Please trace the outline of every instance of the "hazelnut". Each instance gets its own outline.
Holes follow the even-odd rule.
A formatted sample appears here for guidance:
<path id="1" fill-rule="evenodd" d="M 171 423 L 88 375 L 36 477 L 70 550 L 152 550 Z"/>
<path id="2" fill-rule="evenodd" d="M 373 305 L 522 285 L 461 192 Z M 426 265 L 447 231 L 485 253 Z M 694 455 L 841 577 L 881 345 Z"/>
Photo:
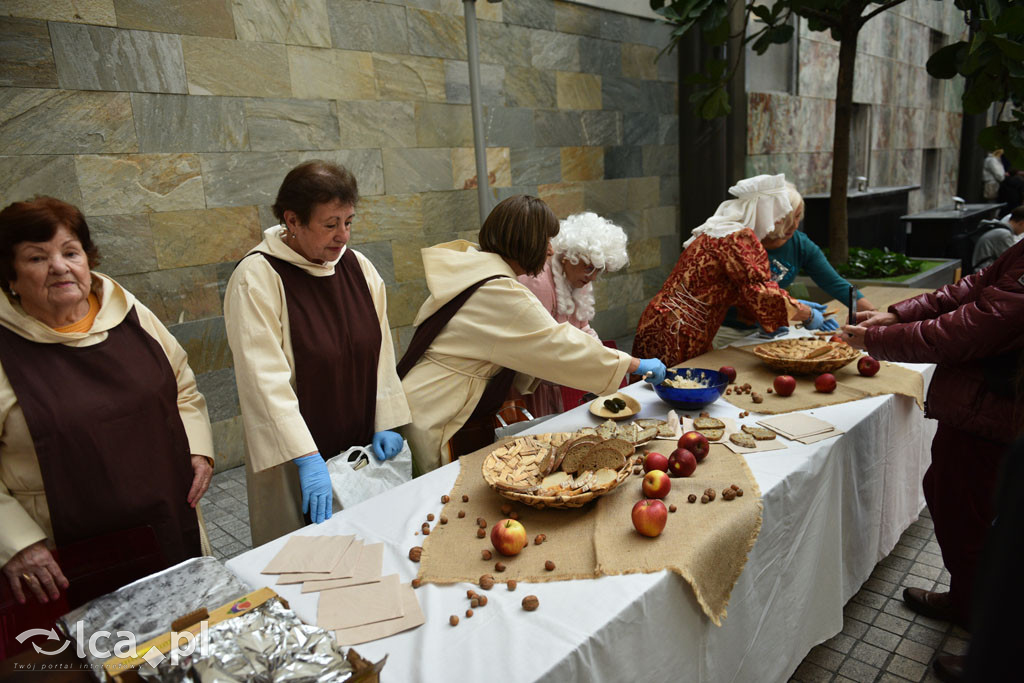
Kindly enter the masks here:
<path id="1" fill-rule="evenodd" d="M 673 513 L 677 511 L 677 506 L 673 504 L 669 506 L 669 511 Z"/>
<path id="2" fill-rule="evenodd" d="M 488 601 L 488 600 L 487 596 L 483 595 L 482 595 L 478 597 L 479 606 L 482 607 L 487 605 Z"/>
<path id="3" fill-rule="evenodd" d="M 472 609 L 467 609 L 465 614 L 467 618 L 471 618 L 472 617 L 474 613 Z"/>
<path id="4" fill-rule="evenodd" d="M 506 503 L 501 506 L 501 513 L 506 516 L 509 515 L 512 510 L 512 506 L 511 505 Z"/>
<path id="5" fill-rule="evenodd" d="M 741 488 L 737 488 L 735 492 L 735 495 L 738 497 L 742 497 L 744 492 L 743 491 Z"/>
<path id="6" fill-rule="evenodd" d="M 459 510 L 457 514 L 457 517 L 460 518 L 460 519 L 465 517 L 465 511 L 463 510 Z"/>
<path id="7" fill-rule="evenodd" d="M 433 513 L 428 513 L 426 518 L 428 522 L 430 522 L 434 521 L 435 517 Z"/>
<path id="8" fill-rule="evenodd" d="M 536 610 L 539 606 L 539 599 L 534 595 L 530 595 L 525 597 L 522 601 L 522 608 L 526 611 L 532 611 Z"/>
<path id="9" fill-rule="evenodd" d="M 422 547 L 416 546 L 409 550 L 408 556 L 411 561 L 415 562 L 419 562 L 421 559 L 422 551 Z"/>
<path id="10" fill-rule="evenodd" d="M 465 494 L 463 494 L 461 498 L 462 500 L 462 502 L 467 503 L 469 502 L 469 496 Z"/>
<path id="11" fill-rule="evenodd" d="M 733 484 L 728 487 L 734 491 L 740 490 L 739 489 L 739 487 L 735 484 Z"/>
<path id="12" fill-rule="evenodd" d="M 481 528 L 477 528 L 477 537 L 481 539 L 485 538 L 487 534 L 486 533 L 485 529 Z"/>
<path id="13" fill-rule="evenodd" d="M 419 588 L 422 584 L 421 580 L 418 578 L 416 578 L 412 580 L 411 585 L 414 589 Z"/>
<path id="14" fill-rule="evenodd" d="M 471 607 L 476 609 L 479 605 L 479 598 L 477 597 L 473 597 L 470 602 Z"/>
<path id="15" fill-rule="evenodd" d="M 635 475 L 640 475 L 642 472 L 642 468 L 638 466 L 639 467 L 634 467 L 632 473 Z"/>
<path id="16" fill-rule="evenodd" d="M 430 533 L 430 529 L 429 527 L 425 525 L 422 529 L 423 536 L 424 535 L 429 535 Z"/>
<path id="17" fill-rule="evenodd" d="M 519 517 L 517 511 L 513 511 L 509 513 L 509 518 L 513 520 L 518 520 Z"/>
<path id="18" fill-rule="evenodd" d="M 446 516 L 442 515 L 439 520 L 442 525 L 444 525 L 448 523 L 448 519 Z"/>
<path id="19" fill-rule="evenodd" d="M 550 560 L 546 560 L 544 566 L 547 571 L 551 571 L 555 569 L 556 567 L 555 563 Z"/>
<path id="20" fill-rule="evenodd" d="M 515 580 L 509 580 L 507 583 L 507 589 L 510 591 L 515 591 L 515 590 L 517 586 L 517 581 Z"/>
<path id="21" fill-rule="evenodd" d="M 478 526 L 482 528 L 486 528 L 487 524 L 486 520 L 480 517 L 478 517 L 476 521 Z"/>
<path id="22" fill-rule="evenodd" d="M 730 489 L 725 489 L 722 493 L 723 500 L 728 501 L 734 500 L 736 496 L 734 491 Z"/>
<path id="23" fill-rule="evenodd" d="M 451 615 L 449 619 L 449 622 L 451 626 L 457 626 L 459 622 L 459 618 L 455 615 Z"/>
<path id="24" fill-rule="evenodd" d="M 419 535 L 420 533 L 419 531 L 415 531 L 414 534 L 415 535 Z"/>
<path id="25" fill-rule="evenodd" d="M 687 499 L 690 504 L 695 503 L 698 497 L 694 494 L 689 494 Z"/>
<path id="26" fill-rule="evenodd" d="M 480 577 L 479 582 L 480 587 L 486 590 L 490 590 L 494 584 L 494 580 L 493 576 L 489 574 L 485 574 Z"/>
<path id="27" fill-rule="evenodd" d="M 539 545 L 546 541 L 546 534 L 540 534 L 535 537 L 534 541 L 535 545 Z"/>
<path id="28" fill-rule="evenodd" d="M 474 590 L 471 589 L 467 590 L 467 598 L 471 599 L 475 597 L 477 597 L 477 594 Z"/>
<path id="29" fill-rule="evenodd" d="M 488 549 L 483 549 L 481 555 L 483 560 L 488 561 L 493 558 L 492 557 L 492 552 Z"/>
<path id="30" fill-rule="evenodd" d="M 709 499 L 707 495 L 703 495 L 700 500 L 702 504 L 705 504 L 709 502 Z"/>
<path id="31" fill-rule="evenodd" d="M 447 495 L 442 495 L 441 498 L 441 502 L 442 504 L 446 504 L 450 501 L 450 497 Z"/>
<path id="32" fill-rule="evenodd" d="M 495 565 L 495 571 L 499 572 L 504 572 L 506 568 L 505 564 L 501 562 L 497 562 Z"/>
<path id="33" fill-rule="evenodd" d="M 710 417 L 710 415 L 708 411 L 703 411 L 698 415 L 701 417 Z"/>
<path id="34" fill-rule="evenodd" d="M 773 389 L 772 387 L 768 387 L 766 390 L 767 393 L 774 393 Z"/>

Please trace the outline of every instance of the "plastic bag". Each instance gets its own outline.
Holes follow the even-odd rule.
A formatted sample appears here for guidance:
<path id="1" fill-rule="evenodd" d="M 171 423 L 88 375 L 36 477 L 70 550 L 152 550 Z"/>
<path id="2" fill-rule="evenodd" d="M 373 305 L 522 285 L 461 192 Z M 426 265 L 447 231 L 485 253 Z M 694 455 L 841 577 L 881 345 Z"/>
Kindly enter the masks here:
<path id="1" fill-rule="evenodd" d="M 351 507 L 412 479 L 412 458 L 408 443 L 404 440 L 402 450 L 391 459 L 381 462 L 374 454 L 371 446 L 355 446 L 327 460 L 327 466 L 331 481 L 333 493 L 333 511 Z"/>

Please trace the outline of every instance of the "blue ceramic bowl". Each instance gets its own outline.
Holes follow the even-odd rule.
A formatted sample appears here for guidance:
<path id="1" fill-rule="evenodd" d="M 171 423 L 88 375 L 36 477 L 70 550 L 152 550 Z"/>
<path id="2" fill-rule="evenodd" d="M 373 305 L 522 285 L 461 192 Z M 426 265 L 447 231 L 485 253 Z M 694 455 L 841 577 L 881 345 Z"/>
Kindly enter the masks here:
<path id="1" fill-rule="evenodd" d="M 678 372 L 683 373 L 689 371 L 693 380 L 707 382 L 707 387 L 687 389 L 674 388 L 663 384 L 653 385 L 655 392 L 666 403 L 676 408 L 684 410 L 692 410 L 701 408 L 715 401 L 721 396 L 728 384 L 728 379 L 721 373 L 714 370 L 699 368 L 681 368 Z M 666 377 L 671 378 L 676 375 L 678 370 L 669 369 Z"/>

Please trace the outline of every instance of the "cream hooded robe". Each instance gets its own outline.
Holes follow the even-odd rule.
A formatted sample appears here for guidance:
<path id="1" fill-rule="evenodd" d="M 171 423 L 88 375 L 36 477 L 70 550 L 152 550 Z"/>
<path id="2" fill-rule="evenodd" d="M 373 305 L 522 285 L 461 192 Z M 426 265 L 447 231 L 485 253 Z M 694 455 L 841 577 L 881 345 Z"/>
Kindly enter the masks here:
<path id="1" fill-rule="evenodd" d="M 462 239 L 421 250 L 429 296 L 415 317 L 416 326 L 472 284 L 494 275 L 508 276 L 486 282 L 464 304 L 402 381 L 412 414 L 412 423 L 404 430 L 411 447 L 416 468 L 421 473 L 448 463 L 447 443 L 473 412 L 489 379 L 505 367 L 517 371 L 516 388 L 525 393 L 537 385 L 534 377 L 600 394 L 614 393 L 628 369 L 632 356 L 603 346 L 601 342 L 568 323 L 558 323 L 530 290 L 519 282 L 510 266 L 497 254 L 480 251 L 476 245 Z"/>
<path id="2" fill-rule="evenodd" d="M 301 491 L 297 468 L 289 461 L 319 450 L 300 412 L 294 385 L 294 361 L 285 292 L 282 281 L 268 261 L 260 256 L 249 256 L 241 261 L 229 280 L 224 302 L 226 330 L 232 352 L 246 442 L 246 466 L 250 521 L 253 544 L 260 545 L 305 525 L 301 508 Z M 392 429 L 410 422 L 409 409 L 397 375 L 393 344 L 386 313 L 386 286 L 370 260 L 353 250 L 367 283 L 380 324 L 381 344 L 378 365 L 374 432 Z M 275 226 L 264 231 L 264 240 L 252 250 L 274 256 L 316 277 L 326 277 L 334 274 L 335 261 L 321 265 L 308 261 L 282 242 L 283 227 Z M 337 454 L 323 453 L 328 458 Z"/>
<path id="3" fill-rule="evenodd" d="M 41 343 L 55 343 L 78 347 L 90 346 L 105 341 L 108 331 L 118 326 L 134 305 L 143 329 L 155 339 L 164 351 L 177 380 L 179 413 L 188 439 L 191 454 L 212 458 L 214 453 L 212 434 L 204 398 L 197 390 L 194 375 L 188 364 L 185 351 L 157 317 L 110 277 L 93 272 L 91 277 L 100 284 L 100 309 L 90 331 L 82 333 L 59 333 L 26 313 L 6 296 L 0 296 L 0 324 L 24 338 Z M 7 376 L 0 366 L 0 566 L 6 564 L 17 552 L 34 543 L 53 536 L 42 476 L 31 436 L 16 396 Z M 120 368 L 111 368 L 111 381 L 115 381 Z"/>

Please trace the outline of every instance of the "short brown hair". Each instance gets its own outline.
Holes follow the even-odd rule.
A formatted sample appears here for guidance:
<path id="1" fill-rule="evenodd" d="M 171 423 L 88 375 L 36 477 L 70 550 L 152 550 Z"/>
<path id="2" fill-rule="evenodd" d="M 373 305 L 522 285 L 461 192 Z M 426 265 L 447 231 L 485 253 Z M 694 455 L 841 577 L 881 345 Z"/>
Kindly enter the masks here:
<path id="1" fill-rule="evenodd" d="M 355 206 L 359 199 L 357 182 L 353 174 L 342 166 L 321 160 L 310 160 L 295 167 L 286 176 L 280 187 L 272 209 L 275 216 L 284 224 L 284 211 L 293 211 L 303 225 L 307 224 L 314 206 L 337 199 L 343 204 Z"/>
<path id="2" fill-rule="evenodd" d="M 0 274 L 4 284 L 17 279 L 14 267 L 14 249 L 21 242 L 46 242 L 53 238 L 61 226 L 66 227 L 81 243 L 91 270 L 99 263 L 99 249 L 92 241 L 86 220 L 79 209 L 73 205 L 50 196 L 39 196 L 30 200 L 12 203 L 0 212 Z"/>
<path id="3" fill-rule="evenodd" d="M 1011 221 L 1017 222 L 1024 221 L 1024 205 L 1022 205 L 1017 207 L 1010 212 L 1009 219 Z"/>
<path id="4" fill-rule="evenodd" d="M 529 275 L 535 275 L 542 270 L 546 261 L 549 241 L 559 233 L 559 223 L 555 215 L 545 202 L 535 197 L 526 195 L 514 195 L 503 200 L 493 209 L 485 220 L 479 232 L 478 240 L 483 251 L 495 253 L 507 259 L 515 260 Z"/>

